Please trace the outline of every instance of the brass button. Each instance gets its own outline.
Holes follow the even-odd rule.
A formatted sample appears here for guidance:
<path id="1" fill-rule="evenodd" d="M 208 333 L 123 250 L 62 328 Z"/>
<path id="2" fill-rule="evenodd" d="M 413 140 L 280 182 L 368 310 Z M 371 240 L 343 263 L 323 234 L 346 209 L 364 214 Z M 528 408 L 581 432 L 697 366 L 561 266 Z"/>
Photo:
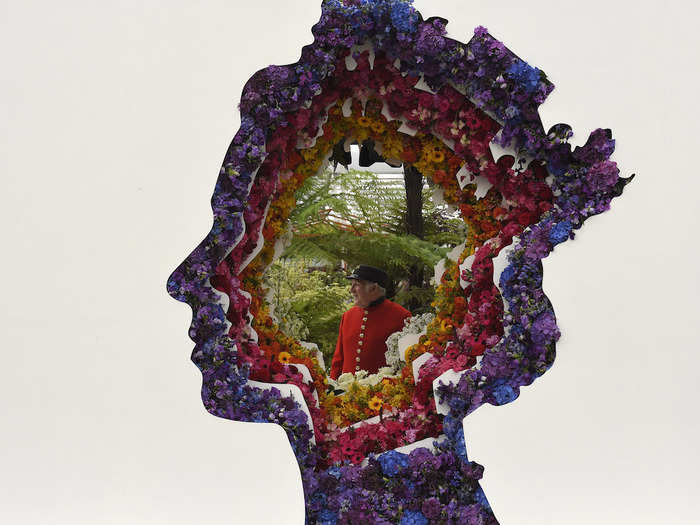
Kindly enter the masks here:
<path id="1" fill-rule="evenodd" d="M 359 364 L 360 360 L 360 357 L 358 357 L 360 356 L 356 357 L 356 362 L 358 362 Z"/>
<path id="2" fill-rule="evenodd" d="M 364 335 L 363 333 L 360 333 L 359 338 L 362 339 L 363 339 Z"/>
<path id="3" fill-rule="evenodd" d="M 357 348 L 357 352 L 358 354 L 361 353 L 361 349 L 359 348 Z"/>

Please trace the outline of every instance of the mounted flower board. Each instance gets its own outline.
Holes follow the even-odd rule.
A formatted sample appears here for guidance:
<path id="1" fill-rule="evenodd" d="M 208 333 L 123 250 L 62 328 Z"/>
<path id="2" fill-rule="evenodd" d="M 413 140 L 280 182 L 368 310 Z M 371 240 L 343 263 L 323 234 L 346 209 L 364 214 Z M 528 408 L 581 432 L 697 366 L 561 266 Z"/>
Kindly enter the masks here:
<path id="1" fill-rule="evenodd" d="M 308 523 L 497 523 L 479 484 L 483 468 L 467 458 L 461 420 L 484 403 L 499 405 L 514 401 L 522 386 L 528 385 L 552 366 L 559 332 L 552 306 L 542 290 L 542 260 L 559 244 L 572 238 L 588 217 L 605 211 L 627 183 L 610 157 L 615 146 L 609 130 L 594 130 L 585 145 L 571 150 L 571 127 L 560 124 L 545 133 L 537 109 L 553 88 L 543 72 L 529 65 L 479 27 L 466 45 L 445 36 L 445 19 L 423 19 L 407 0 L 336 0 L 324 2 L 321 19 L 312 29 L 315 39 L 296 64 L 263 68 L 246 83 L 241 100 L 241 126 L 226 154 L 213 195 L 214 226 L 205 239 L 168 279 L 168 292 L 194 309 L 190 335 L 196 344 L 191 358 L 203 373 L 202 400 L 210 413 L 231 420 L 275 423 L 284 427 L 301 468 Z M 345 378 L 345 394 L 335 395 L 316 352 L 281 331 L 264 299 L 263 273 L 280 252 L 295 193 L 303 181 L 324 169 L 335 145 L 368 140 L 390 162 L 412 166 L 434 182 L 445 202 L 459 210 L 469 232 L 463 243 L 436 270 L 436 313 L 414 343 L 396 350 L 393 370 L 371 377 Z M 491 143 L 513 152 L 494 159 Z"/>

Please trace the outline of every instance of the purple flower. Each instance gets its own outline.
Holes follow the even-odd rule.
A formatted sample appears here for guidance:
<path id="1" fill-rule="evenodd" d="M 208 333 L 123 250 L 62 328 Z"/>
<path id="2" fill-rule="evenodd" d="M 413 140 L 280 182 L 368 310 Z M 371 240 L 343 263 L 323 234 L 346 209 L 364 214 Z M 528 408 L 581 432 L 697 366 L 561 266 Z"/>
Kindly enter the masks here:
<path id="1" fill-rule="evenodd" d="M 437 519 L 440 515 L 442 511 L 442 506 L 439 500 L 435 497 L 430 497 L 424 501 L 421 507 L 422 514 L 429 519 Z"/>
<path id="2" fill-rule="evenodd" d="M 488 35 L 488 29 L 483 26 L 477 26 L 474 31 L 475 36 L 479 38 L 486 37 L 484 36 Z"/>
<path id="3" fill-rule="evenodd" d="M 445 47 L 445 40 L 443 36 L 444 32 L 444 28 L 440 25 L 436 23 L 433 24 L 425 23 L 420 26 L 418 33 L 418 38 L 416 42 L 416 50 L 420 53 L 430 56 L 435 55 Z"/>
<path id="4" fill-rule="evenodd" d="M 534 343 L 538 345 L 546 345 L 556 342 L 560 336 L 560 332 L 556 324 L 556 320 L 552 311 L 548 310 L 537 317 L 533 323 L 531 334 L 531 338 Z"/>

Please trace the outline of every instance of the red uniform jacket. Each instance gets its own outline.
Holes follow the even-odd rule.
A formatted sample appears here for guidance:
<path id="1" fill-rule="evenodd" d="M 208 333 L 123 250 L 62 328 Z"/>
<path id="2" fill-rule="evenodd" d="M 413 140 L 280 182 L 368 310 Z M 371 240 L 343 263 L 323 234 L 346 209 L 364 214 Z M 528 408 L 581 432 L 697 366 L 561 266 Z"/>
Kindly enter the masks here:
<path id="1" fill-rule="evenodd" d="M 342 316 L 336 348 L 332 361 L 330 376 L 335 380 L 343 373 L 364 370 L 375 374 L 381 366 L 386 366 L 385 353 L 387 349 L 385 342 L 389 335 L 403 329 L 405 319 L 411 316 L 410 312 L 394 302 L 385 299 L 378 304 L 364 308 L 356 306 L 345 312 Z"/>

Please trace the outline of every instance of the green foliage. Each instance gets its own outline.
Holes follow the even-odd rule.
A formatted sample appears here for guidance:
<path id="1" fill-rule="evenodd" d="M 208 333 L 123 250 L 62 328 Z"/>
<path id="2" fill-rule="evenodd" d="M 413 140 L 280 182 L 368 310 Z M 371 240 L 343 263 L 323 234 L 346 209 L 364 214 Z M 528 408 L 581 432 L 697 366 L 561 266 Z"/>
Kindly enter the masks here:
<path id="1" fill-rule="evenodd" d="M 386 182 L 373 173 L 353 170 L 337 174 L 329 170 L 319 176 L 310 178 L 296 193 L 297 207 L 290 218 L 295 232 L 292 243 L 285 253 L 290 257 L 302 257 L 326 262 L 330 267 L 337 267 L 344 261 L 350 268 L 363 263 L 383 268 L 392 280 L 389 289 L 390 295 L 399 288 L 404 290 L 396 296 L 397 303 L 416 304 L 412 299 L 420 298 L 421 304 L 427 308 L 432 299 L 432 288 L 427 281 L 419 286 L 422 290 L 408 290 L 400 284 L 415 280 L 416 271 L 428 277 L 432 275 L 434 266 L 452 248 L 464 239 L 464 225 L 461 220 L 452 216 L 446 206 L 439 206 L 424 198 L 425 240 L 407 234 L 405 225 L 406 205 L 405 192 L 401 181 Z"/>
<path id="2" fill-rule="evenodd" d="M 335 347 L 341 316 L 351 304 L 348 285 L 344 278 L 345 273 L 319 271 L 310 269 L 311 261 L 301 258 L 297 259 L 285 257 L 273 263 L 268 269 L 265 276 L 265 284 L 269 291 L 268 299 L 283 331 L 295 339 L 316 343 L 323 353 L 326 364 L 330 364 Z"/>
<path id="3" fill-rule="evenodd" d="M 309 178 L 296 193 L 297 206 L 290 215 L 290 225 L 294 235 L 282 259 L 271 265 L 265 276 L 270 302 L 283 330 L 292 337 L 318 344 L 329 366 L 334 351 L 341 315 L 351 304 L 344 268 L 365 264 L 383 268 L 391 278 L 388 293 L 397 302 L 411 309 L 414 314 L 430 311 L 435 289 L 429 282 L 435 265 L 452 248 L 464 240 L 466 233 L 464 222 L 445 206 L 436 204 L 428 198 L 423 198 L 424 240 L 407 234 L 405 219 L 407 212 L 405 190 L 401 179 L 385 180 L 373 173 L 352 170 L 339 173 L 328 170 L 318 176 Z"/>

